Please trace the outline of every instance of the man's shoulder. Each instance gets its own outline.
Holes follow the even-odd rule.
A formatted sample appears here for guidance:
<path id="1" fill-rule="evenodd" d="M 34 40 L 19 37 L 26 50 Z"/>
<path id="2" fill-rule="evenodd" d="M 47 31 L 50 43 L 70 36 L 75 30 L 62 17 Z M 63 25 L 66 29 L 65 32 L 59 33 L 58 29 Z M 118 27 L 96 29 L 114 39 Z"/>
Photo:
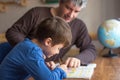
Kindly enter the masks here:
<path id="1" fill-rule="evenodd" d="M 83 20 L 78 18 L 75 18 L 74 20 L 69 23 L 74 24 L 78 24 L 76 25 L 80 24 L 78 25 L 85 24 Z"/>
<path id="2" fill-rule="evenodd" d="M 75 22 L 84 23 L 82 19 L 78 18 L 76 18 L 72 21 Z"/>
<path id="3" fill-rule="evenodd" d="M 46 14 L 51 12 L 50 11 L 51 7 L 34 7 L 32 8 L 28 11 L 34 15 L 40 15 L 40 14 L 44 15 L 46 12 Z"/>
<path id="4" fill-rule="evenodd" d="M 52 7 L 34 7 L 30 9 L 33 10 L 38 10 L 39 11 L 44 10 L 48 10 Z"/>

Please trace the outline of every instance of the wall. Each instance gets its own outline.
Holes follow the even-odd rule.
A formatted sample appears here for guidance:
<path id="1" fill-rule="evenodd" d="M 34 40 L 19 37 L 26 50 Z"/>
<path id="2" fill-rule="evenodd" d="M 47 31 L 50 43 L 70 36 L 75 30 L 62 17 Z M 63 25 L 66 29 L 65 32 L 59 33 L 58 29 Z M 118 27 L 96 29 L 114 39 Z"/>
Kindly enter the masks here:
<path id="1" fill-rule="evenodd" d="M 119 3 L 120 1 L 118 0 L 88 0 L 88 3 L 86 8 L 82 10 L 80 14 L 79 13 L 79 18 L 81 18 L 86 24 L 88 28 L 89 32 L 90 33 L 94 33 L 92 32 L 96 33 L 97 31 L 98 26 L 105 20 L 107 19 L 114 18 L 118 18 L 119 16 L 120 11 L 119 8 Z M 6 12 L 2 13 L 0 13 L 0 33 L 3 32 L 4 32 L 10 27 L 11 27 L 14 22 L 18 19 L 27 11 L 31 8 L 37 6 L 57 6 L 56 4 L 52 5 L 45 5 L 41 3 L 41 0 L 28 0 L 28 3 L 26 7 L 22 7 L 15 5 L 8 5 L 8 10 Z"/>
<path id="2" fill-rule="evenodd" d="M 20 6 L 15 4 L 6 6 L 8 7 L 6 11 L 7 12 L 0 12 L 0 33 L 5 32 L 8 28 L 12 26 L 12 24 L 16 21 L 26 12 L 31 8 L 33 7 L 40 6 L 58 6 L 56 4 L 48 5 L 44 5 L 41 0 L 28 0 L 27 2 L 27 6 Z"/>
<path id="3" fill-rule="evenodd" d="M 83 20 L 86 24 L 90 33 L 97 33 L 97 29 L 100 24 L 105 20 L 107 19 L 116 18 L 120 17 L 119 15 L 120 11 L 120 5 L 119 7 L 120 0 L 88 0 L 88 4 L 86 9 L 85 9 L 81 12 L 79 17 L 82 19 L 83 19 Z"/>

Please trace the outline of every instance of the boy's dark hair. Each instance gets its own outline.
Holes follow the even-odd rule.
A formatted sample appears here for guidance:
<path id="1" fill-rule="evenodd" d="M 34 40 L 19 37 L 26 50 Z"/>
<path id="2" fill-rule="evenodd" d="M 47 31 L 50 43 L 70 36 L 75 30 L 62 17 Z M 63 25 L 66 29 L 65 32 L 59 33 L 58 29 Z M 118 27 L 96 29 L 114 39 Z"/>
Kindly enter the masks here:
<path id="1" fill-rule="evenodd" d="M 36 38 L 41 42 L 43 42 L 45 39 L 50 37 L 51 39 L 52 37 L 52 44 L 53 46 L 57 44 L 62 43 L 64 44 L 64 48 L 65 47 L 68 45 L 70 45 L 72 39 L 72 35 L 70 27 L 62 18 L 58 17 L 50 17 L 45 19 L 36 27 L 38 28 L 36 32 L 35 38 Z"/>

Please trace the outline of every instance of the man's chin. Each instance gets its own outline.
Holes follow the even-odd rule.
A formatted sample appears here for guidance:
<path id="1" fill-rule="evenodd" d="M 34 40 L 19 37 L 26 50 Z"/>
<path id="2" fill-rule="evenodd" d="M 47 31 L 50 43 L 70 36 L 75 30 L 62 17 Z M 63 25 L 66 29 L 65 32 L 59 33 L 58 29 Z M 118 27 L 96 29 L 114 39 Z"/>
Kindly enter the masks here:
<path id="1" fill-rule="evenodd" d="M 72 21 L 70 20 L 64 20 L 68 23 Z"/>
<path id="2" fill-rule="evenodd" d="M 47 56 L 47 58 L 50 58 L 52 56 Z"/>
<path id="3" fill-rule="evenodd" d="M 64 20 L 68 23 L 72 21 L 72 19 L 66 19 Z"/>

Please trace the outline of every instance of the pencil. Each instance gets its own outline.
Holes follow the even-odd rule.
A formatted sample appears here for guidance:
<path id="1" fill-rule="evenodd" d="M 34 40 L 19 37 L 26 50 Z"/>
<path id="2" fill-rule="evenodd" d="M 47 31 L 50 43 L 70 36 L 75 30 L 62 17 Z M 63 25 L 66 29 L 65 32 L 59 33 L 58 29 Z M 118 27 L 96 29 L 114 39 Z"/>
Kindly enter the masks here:
<path id="1" fill-rule="evenodd" d="M 63 64 L 63 62 L 61 58 L 59 58 L 59 63 L 62 64 Z"/>

